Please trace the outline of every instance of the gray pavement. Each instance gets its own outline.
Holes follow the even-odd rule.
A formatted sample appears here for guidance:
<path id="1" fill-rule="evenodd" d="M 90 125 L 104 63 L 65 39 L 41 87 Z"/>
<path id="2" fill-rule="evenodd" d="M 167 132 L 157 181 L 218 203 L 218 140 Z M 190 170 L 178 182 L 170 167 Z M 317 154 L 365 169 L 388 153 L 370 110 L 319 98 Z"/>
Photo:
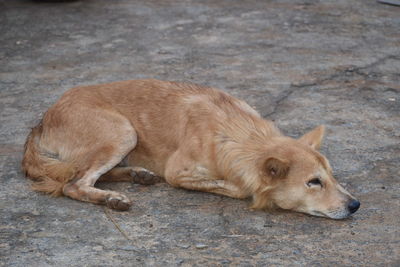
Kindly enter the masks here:
<path id="1" fill-rule="evenodd" d="M 400 266 L 400 8 L 381 4 L 371 0 L 303 1 L 210 0 L 206 1 L 183 0 L 59 1 L 13 1 L 1 0 L 0 8 L 0 266 L 229 266 L 304 265 L 341 266 Z M 273 120 L 286 134 L 296 137 L 319 124 L 327 125 L 327 134 L 322 151 L 329 158 L 337 179 L 351 192 L 361 200 L 361 208 L 352 218 L 338 221 L 279 211 L 269 213 L 248 211 L 248 202 L 210 194 L 174 189 L 165 184 L 148 187 L 130 184 L 102 184 L 101 188 L 110 188 L 126 193 L 135 203 L 128 212 L 119 212 L 65 198 L 53 198 L 31 191 L 20 169 L 20 163 L 24 140 L 30 128 L 38 122 L 44 111 L 68 89 L 76 85 L 101 83 L 135 78 L 152 78 L 194 82 L 220 88 L 247 101 L 266 118 Z"/>

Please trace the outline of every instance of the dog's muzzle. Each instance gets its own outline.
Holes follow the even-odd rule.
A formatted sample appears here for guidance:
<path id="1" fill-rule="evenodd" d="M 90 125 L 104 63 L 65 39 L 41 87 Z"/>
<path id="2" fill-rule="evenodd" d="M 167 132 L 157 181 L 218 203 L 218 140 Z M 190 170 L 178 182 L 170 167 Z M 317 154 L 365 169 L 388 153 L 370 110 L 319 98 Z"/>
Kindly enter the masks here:
<path id="1" fill-rule="evenodd" d="M 350 199 L 344 207 L 333 210 L 331 210 L 327 212 L 322 212 L 314 210 L 308 213 L 315 216 L 327 217 L 333 219 L 344 219 L 355 213 L 359 208 L 360 207 L 360 203 L 358 200 L 354 199 Z"/>

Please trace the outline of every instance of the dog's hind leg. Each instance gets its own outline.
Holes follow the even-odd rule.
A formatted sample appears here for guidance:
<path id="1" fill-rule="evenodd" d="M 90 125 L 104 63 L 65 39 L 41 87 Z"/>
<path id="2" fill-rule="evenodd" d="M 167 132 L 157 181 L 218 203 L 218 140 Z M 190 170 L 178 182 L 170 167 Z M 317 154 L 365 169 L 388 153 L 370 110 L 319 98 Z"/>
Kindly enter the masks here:
<path id="1" fill-rule="evenodd" d="M 96 134 L 92 138 L 94 142 L 91 146 L 91 153 L 80 155 L 81 162 L 77 162 L 79 168 L 75 179 L 66 184 L 63 188 L 63 194 L 74 199 L 99 204 L 106 204 L 108 207 L 119 210 L 127 210 L 131 205 L 131 201 L 124 195 L 120 193 L 112 191 L 102 190 L 94 187 L 94 185 L 101 175 L 105 174 L 113 168 L 136 146 L 137 140 L 137 136 L 135 131 L 131 124 L 124 118 L 119 115 L 106 113 L 101 116 L 102 122 L 108 123 L 113 127 L 111 132 L 106 127 L 102 128 L 97 128 Z M 86 122 L 89 124 L 92 122 Z"/>
<path id="2" fill-rule="evenodd" d="M 158 183 L 164 180 L 150 171 L 144 168 L 138 167 L 116 167 L 101 176 L 98 180 L 98 182 L 131 182 L 140 184 L 145 185 L 150 185 Z"/>

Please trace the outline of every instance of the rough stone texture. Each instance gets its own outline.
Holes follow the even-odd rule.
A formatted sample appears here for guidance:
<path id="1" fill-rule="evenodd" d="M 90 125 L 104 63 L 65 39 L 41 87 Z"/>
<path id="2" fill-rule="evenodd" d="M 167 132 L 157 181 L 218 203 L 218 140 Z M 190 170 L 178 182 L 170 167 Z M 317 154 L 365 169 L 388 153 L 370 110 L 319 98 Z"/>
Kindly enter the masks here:
<path id="1" fill-rule="evenodd" d="M 242 0 L 196 1 L 192 0 L 102 1 L 13 1 L 1 0 L 0 5 L 0 177 L 0 266 L 118 266 L 206 266 L 327 265 L 400 266 L 400 188 L 399 184 L 400 146 L 400 8 L 376 3 L 371 0 L 308 1 L 282 0 L 270 1 Z M 73 86 L 144 77 L 194 82 L 220 88 L 249 102 L 266 118 L 274 120 L 286 134 L 296 137 L 318 124 L 327 124 L 328 131 L 322 151 L 330 160 L 338 180 L 362 201 L 361 209 L 351 219 L 336 221 L 288 212 L 254 212 L 247 209 L 248 202 L 209 194 L 174 189 L 165 184 L 148 187 L 128 184 L 104 184 L 100 186 L 125 192 L 136 203 L 129 212 L 117 212 L 98 206 L 62 198 L 53 198 L 32 192 L 19 167 L 24 140 L 30 128 L 36 124 L 43 113 L 64 91 Z"/>

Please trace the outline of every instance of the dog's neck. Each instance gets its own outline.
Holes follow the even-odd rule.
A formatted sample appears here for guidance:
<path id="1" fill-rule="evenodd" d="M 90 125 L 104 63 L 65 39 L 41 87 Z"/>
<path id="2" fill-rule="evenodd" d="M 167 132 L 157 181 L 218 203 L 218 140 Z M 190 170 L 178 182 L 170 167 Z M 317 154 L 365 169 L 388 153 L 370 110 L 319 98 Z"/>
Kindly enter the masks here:
<path id="1" fill-rule="evenodd" d="M 262 160 L 265 153 L 274 143 L 274 137 L 278 137 L 282 136 L 279 130 L 270 122 L 254 116 L 250 119 L 241 120 L 236 118 L 221 127 L 222 130 L 217 133 L 217 142 L 215 145 L 218 160 L 217 165 L 224 179 L 232 181 L 236 183 L 241 183 L 243 187 L 247 189 L 249 196 L 253 195 L 261 186 L 257 177 L 256 169 L 253 164 L 259 164 L 255 161 Z"/>

